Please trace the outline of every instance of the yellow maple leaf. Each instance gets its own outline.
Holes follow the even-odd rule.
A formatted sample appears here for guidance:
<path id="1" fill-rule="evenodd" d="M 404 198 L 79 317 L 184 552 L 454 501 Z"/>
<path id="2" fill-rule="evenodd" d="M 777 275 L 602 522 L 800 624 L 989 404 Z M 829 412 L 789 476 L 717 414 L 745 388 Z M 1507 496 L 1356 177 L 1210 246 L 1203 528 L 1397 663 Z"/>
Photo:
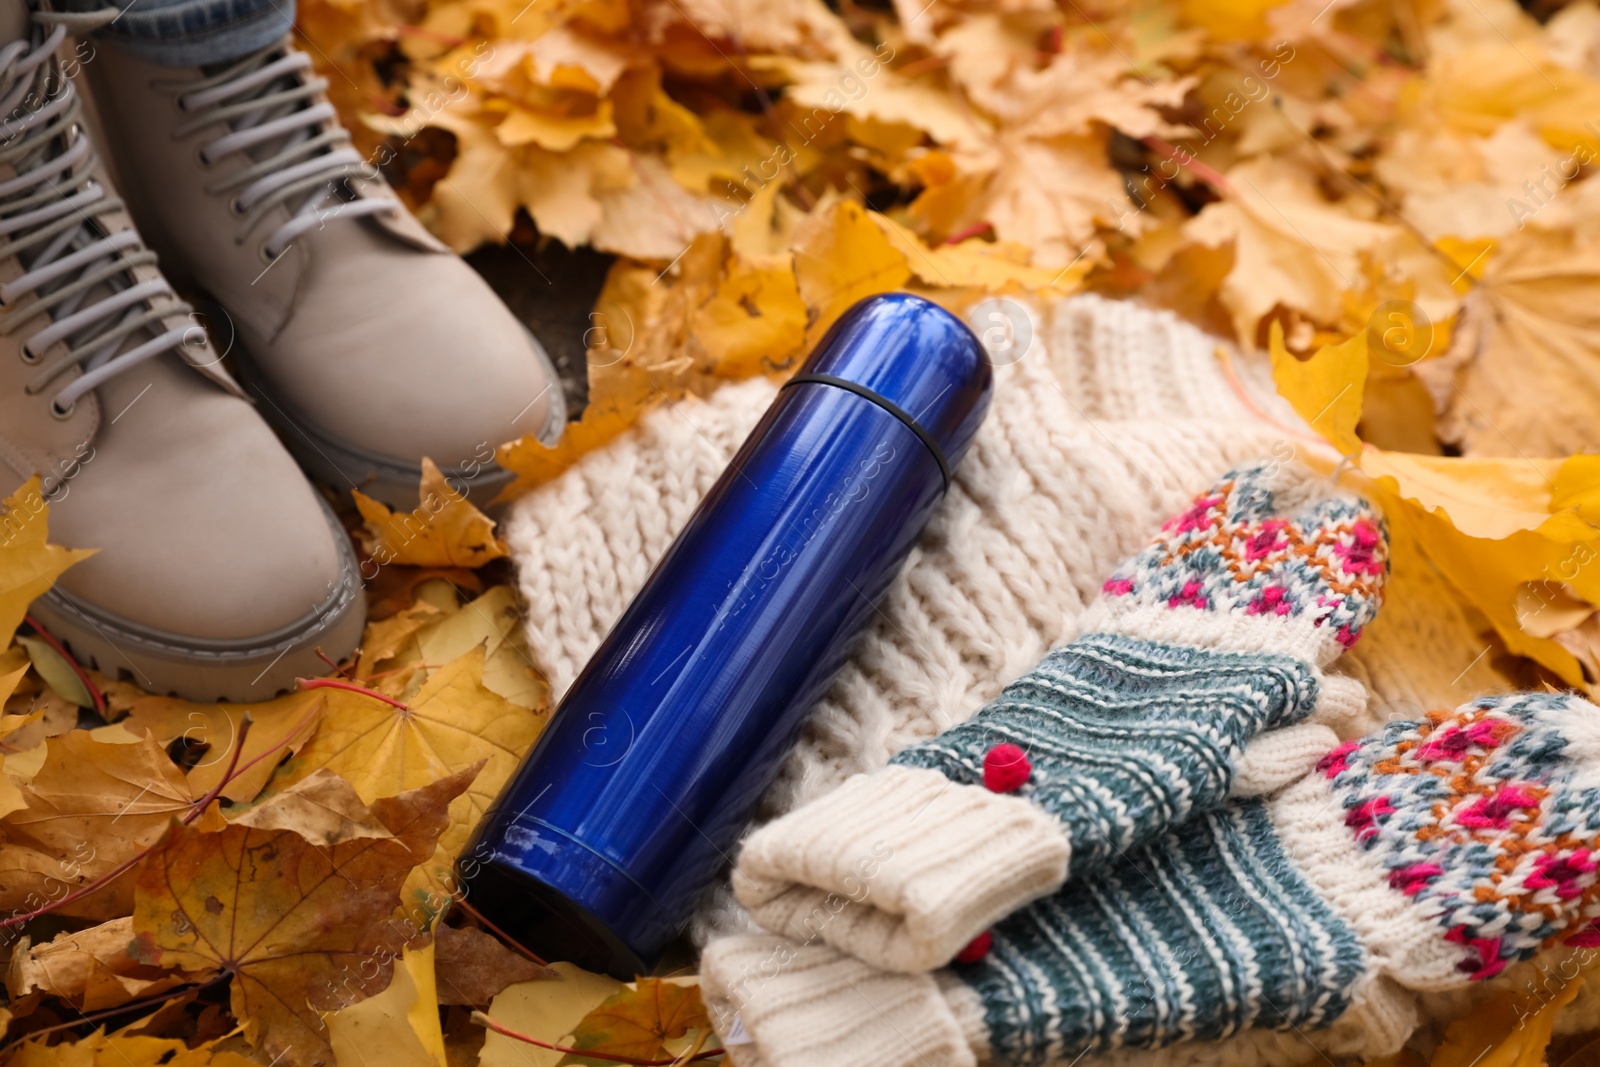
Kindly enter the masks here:
<path id="1" fill-rule="evenodd" d="M 385 838 L 393 836 L 343 778 L 324 769 L 296 781 L 253 805 L 230 807 L 226 816 L 228 822 L 261 830 L 289 830 L 314 845 L 327 847 L 362 838 Z"/>
<path id="2" fill-rule="evenodd" d="M 431 942 L 420 947 L 406 946 L 385 990 L 327 1016 L 328 1038 L 337 1067 L 368 1067 L 380 1063 L 387 1067 L 444 1067 L 447 1059 L 440 1025 L 435 976 L 435 945 Z"/>
<path id="3" fill-rule="evenodd" d="M 328 709 L 314 737 L 283 769 L 278 789 L 326 768 L 350 783 L 365 804 L 415 789 L 483 763 L 482 770 L 450 806 L 448 825 L 440 831 L 437 854 L 423 873 L 440 885 L 450 882 L 450 866 L 472 830 L 546 724 L 549 717 L 510 702 L 483 686 L 484 649 L 480 647 L 431 672 L 419 690 L 398 706 L 369 695 L 327 689 Z M 430 853 L 421 853 L 414 860 L 422 865 Z"/>
<path id="4" fill-rule="evenodd" d="M 133 744 L 105 743 L 79 729 L 46 740 L 42 766 L 19 788 L 25 805 L 0 821 L 0 907 L 29 910 L 55 900 L 112 871 L 160 838 L 174 816 L 187 812 L 194 800 L 190 785 L 160 745 L 148 735 Z M 125 914 L 132 902 L 132 877 L 126 874 L 101 890 L 61 909 L 64 914 L 100 919 Z"/>
<path id="5" fill-rule="evenodd" d="M 215 1048 L 216 1042 L 207 1042 L 192 1050 L 183 1038 L 164 1038 L 129 1032 L 150 1020 L 144 1018 L 116 1033 L 108 1034 L 98 1029 L 78 1041 L 46 1045 L 47 1037 L 28 1040 L 19 1047 L 10 1062 L 25 1067 L 256 1067 L 253 1060 L 234 1051 Z"/>
<path id="6" fill-rule="evenodd" d="M 1593 447 L 1592 425 L 1600 419 L 1600 286 L 1600 239 L 1568 231 L 1555 232 L 1529 227 L 1502 239 L 1463 304 L 1453 343 L 1444 358 L 1418 365 L 1418 374 L 1431 386 L 1443 412 L 1438 426 L 1443 439 L 1458 444 L 1465 455 L 1559 457 Z"/>
<path id="7" fill-rule="evenodd" d="M 1289 353 L 1284 343 L 1281 323 L 1274 321 L 1270 325 L 1269 348 L 1274 378 L 1278 391 L 1315 430 L 1328 440 L 1341 455 L 1351 456 L 1360 453 L 1361 443 L 1356 434 L 1356 426 L 1361 418 L 1363 390 L 1368 374 L 1367 335 L 1362 331 L 1341 344 L 1324 348 L 1307 360 L 1299 360 Z"/>
<path id="8" fill-rule="evenodd" d="M 217 786 L 232 763 L 236 773 L 219 795 L 235 802 L 248 802 L 263 790 L 279 761 L 268 754 L 280 747 L 285 754 L 297 751 L 312 735 L 326 702 L 321 692 L 292 692 L 268 701 L 251 704 L 199 704 L 168 696 L 139 695 L 121 724 L 138 735 L 148 732 L 164 747 L 178 740 L 194 761 L 186 775 L 190 792 L 199 797 Z M 238 742 L 246 714 L 253 721 L 241 747 Z"/>
<path id="9" fill-rule="evenodd" d="M 938 144 L 952 146 L 976 146 L 986 138 L 985 124 L 960 102 L 929 83 L 904 78 L 883 66 L 883 57 L 894 53 L 881 47 L 875 52 L 853 41 L 840 44 L 841 56 L 833 62 L 801 60 L 786 56 L 759 57 L 751 66 L 758 71 L 770 72 L 788 83 L 784 97 L 800 112 L 791 122 L 808 138 L 829 118 L 842 114 L 883 123 L 904 124 L 926 132 Z"/>
<path id="10" fill-rule="evenodd" d="M 47 543 L 48 505 L 41 493 L 41 479 L 36 474 L 0 504 L 0 650 L 8 646 L 33 600 L 48 590 L 60 574 L 73 564 L 93 554 L 95 549 L 68 549 Z"/>
<path id="11" fill-rule="evenodd" d="M 554 1044 L 561 1044 L 591 1010 L 625 987 L 622 983 L 607 976 L 591 974 L 565 961 L 552 964 L 555 978 L 520 982 L 506 988 L 492 999 L 489 1016 L 509 1028 Z M 566 1054 L 522 1043 L 492 1031 L 486 1035 L 479 1063 L 481 1067 L 553 1067 L 562 1062 Z"/>
<path id="12" fill-rule="evenodd" d="M 761 371 L 764 366 L 783 366 L 794 358 L 805 342 L 806 312 L 793 271 L 785 266 L 767 267 L 752 265 L 739 261 L 730 268 L 713 297 L 695 312 L 693 332 L 713 362 L 714 373 L 732 378 L 742 378 Z"/>
<path id="13" fill-rule="evenodd" d="M 1027 246 L 1006 242 L 991 242 L 976 238 L 932 248 L 925 246 L 913 233 L 886 216 L 873 212 L 868 217 L 884 232 L 919 282 L 934 287 L 999 292 L 1007 290 L 1027 289 L 1041 296 L 1060 296 L 1075 289 L 1094 264 L 1086 257 L 1066 270 L 1031 266 Z"/>
<path id="14" fill-rule="evenodd" d="M 1038 138 L 1090 133 L 1097 122 L 1137 139 L 1152 135 L 1174 136 L 1189 132 L 1187 127 L 1166 121 L 1157 109 L 1178 107 L 1197 80 L 1192 77 L 1160 80 L 1134 72 L 1125 54 L 1111 49 L 1077 47 L 1052 57 L 1040 66 L 1036 41 L 995 14 L 974 16 L 939 38 L 940 49 L 951 56 L 951 71 L 961 80 L 969 97 L 1012 133 Z"/>
<path id="15" fill-rule="evenodd" d="M 1257 323 L 1278 305 L 1299 310 L 1318 322 L 1331 323 L 1339 320 L 1343 294 L 1361 283 L 1360 255 L 1399 238 L 1394 225 L 1371 220 L 1371 202 L 1353 197 L 1336 203 L 1326 200 L 1311 177 L 1291 161 L 1266 157 L 1245 161 L 1226 173 L 1235 197 L 1209 205 L 1184 228 L 1188 238 L 1211 248 L 1232 243 L 1235 263 L 1221 287 L 1220 298 L 1231 314 L 1238 339 L 1247 346 L 1255 344 Z"/>
<path id="16" fill-rule="evenodd" d="M 510 499 L 560 474 L 579 458 L 627 430 L 644 410 L 697 384 L 694 376 L 705 364 L 687 351 L 695 312 L 715 291 L 722 268 L 725 241 L 717 234 L 703 234 L 693 241 L 669 271 L 619 260 L 609 273 L 586 332 L 589 396 L 581 419 L 568 425 L 557 446 L 547 447 L 530 435 L 500 446 L 496 457 L 501 466 L 519 477 L 498 499 Z"/>
<path id="17" fill-rule="evenodd" d="M 506 555 L 506 548 L 494 535 L 494 523 L 445 477 L 432 460 L 424 456 L 419 491 L 419 506 L 411 512 L 397 514 L 381 503 L 354 489 L 352 495 L 365 523 L 364 548 L 378 565 L 399 564 L 429 567 L 463 567 L 474 568 Z"/>
<path id="18" fill-rule="evenodd" d="M 1182 0 L 1180 8 L 1185 21 L 1192 25 L 1202 28 L 1215 37 L 1223 40 L 1258 39 L 1266 36 L 1269 30 L 1267 15 L 1272 9 L 1281 6 L 1287 0 Z"/>
<path id="19" fill-rule="evenodd" d="M 982 195 L 969 206 L 966 218 L 973 223 L 989 221 L 999 239 L 1031 247 L 1035 264 L 1060 270 L 1073 268 L 1087 259 L 1092 266 L 1098 249 L 1097 230 L 1101 225 L 1136 235 L 1143 224 L 1139 212 L 1128 198 L 1125 180 L 1111 167 L 1106 150 L 1106 134 L 1098 133 L 1037 139 L 1004 132 L 995 140 L 998 158 Z"/>
<path id="20" fill-rule="evenodd" d="M 1435 1050 L 1429 1067 L 1543 1067 L 1556 1019 L 1560 1011 L 1576 997 L 1586 980 L 1580 976 L 1562 984 L 1548 1000 L 1538 996 L 1519 995 L 1512 989 L 1473 1009 L 1446 1029 L 1445 1038 Z"/>
<path id="21" fill-rule="evenodd" d="M 504 101 L 491 101 L 487 110 L 504 112 L 506 117 L 493 129 L 497 140 L 510 149 L 533 143 L 550 151 L 563 152 L 572 148 L 585 139 L 607 139 L 617 133 L 610 101 L 602 100 L 597 102 L 593 110 L 585 114 L 566 114 L 556 111 L 523 107 Z"/>
<path id="22" fill-rule="evenodd" d="M 808 350 L 842 313 L 864 297 L 901 288 L 912 276 L 904 255 L 895 248 L 885 233 L 872 221 L 866 209 L 851 201 L 839 200 L 830 208 L 821 206 L 797 231 L 794 249 L 796 283 L 812 319 L 807 331 Z"/>
<path id="23" fill-rule="evenodd" d="M 1600 604 L 1600 575 L 1587 565 L 1596 555 L 1588 546 L 1600 509 L 1590 502 L 1600 499 L 1600 458 L 1576 455 L 1565 460 L 1502 459 L 1417 455 L 1364 446 L 1353 434 L 1367 365 L 1364 334 L 1351 341 L 1323 348 L 1306 364 L 1291 366 L 1274 359 L 1279 386 L 1298 412 L 1309 419 L 1326 410 L 1314 427 L 1337 445 L 1349 445 L 1372 492 L 1392 522 L 1406 521 L 1429 559 L 1464 598 L 1488 619 L 1511 652 L 1535 659 L 1575 686 L 1585 683 L 1579 659 L 1550 632 L 1544 612 L 1574 596 L 1589 604 Z"/>

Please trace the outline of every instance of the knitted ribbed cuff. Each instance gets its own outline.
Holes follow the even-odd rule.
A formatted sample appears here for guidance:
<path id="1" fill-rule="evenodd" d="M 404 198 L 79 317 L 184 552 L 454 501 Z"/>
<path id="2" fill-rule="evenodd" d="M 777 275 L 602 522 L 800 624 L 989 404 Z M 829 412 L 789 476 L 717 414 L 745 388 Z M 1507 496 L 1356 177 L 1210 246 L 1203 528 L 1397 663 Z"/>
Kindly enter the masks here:
<path id="1" fill-rule="evenodd" d="M 1322 773 L 1308 775 L 1269 800 L 1269 810 L 1283 850 L 1313 889 L 1353 928 L 1378 968 L 1411 990 L 1437 990 L 1458 987 L 1464 979 L 1461 964 L 1466 954 L 1463 946 L 1445 939 L 1435 918 L 1421 910 L 1397 886 L 1394 869 L 1384 867 L 1382 852 L 1360 846 L 1346 810 Z"/>
<path id="2" fill-rule="evenodd" d="M 1065 877 L 1070 848 L 1057 821 L 1024 799 L 957 783 L 930 769 L 895 766 L 850 779 L 836 791 L 756 831 L 744 845 L 733 881 L 737 897 L 763 927 L 805 943 L 823 940 L 881 968 L 912 973 L 943 965 L 995 921 L 1059 887 Z"/>
<path id="3" fill-rule="evenodd" d="M 779 936 L 725 938 L 709 945 L 701 959 L 701 986 L 714 1027 L 740 1067 L 808 1067 L 857 1063 L 883 1067 L 974 1067 L 976 1060 L 960 1021 L 932 975 L 885 972 L 825 945 L 800 945 Z"/>
<path id="4" fill-rule="evenodd" d="M 1267 795 L 1297 781 L 1311 771 L 1319 760 L 1339 744 L 1339 737 L 1330 727 L 1317 723 L 1306 722 L 1265 732 L 1247 743 L 1235 765 L 1230 795 L 1237 797 Z"/>

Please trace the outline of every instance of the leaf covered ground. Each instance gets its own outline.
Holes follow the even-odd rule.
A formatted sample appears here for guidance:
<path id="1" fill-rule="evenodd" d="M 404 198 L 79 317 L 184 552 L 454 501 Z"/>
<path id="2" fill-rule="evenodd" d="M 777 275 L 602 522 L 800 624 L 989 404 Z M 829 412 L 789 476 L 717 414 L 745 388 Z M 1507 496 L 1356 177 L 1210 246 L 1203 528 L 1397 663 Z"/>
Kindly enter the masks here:
<path id="1" fill-rule="evenodd" d="M 1284 427 L 1310 458 L 1381 500 L 1395 535 L 1393 590 L 1382 626 L 1400 632 L 1448 609 L 1481 637 L 1459 667 L 1480 685 L 1594 688 L 1600 683 L 1600 459 L 1592 455 L 1600 402 L 1600 6 L 1491 0 L 767 0 L 300 0 L 300 32 L 356 140 L 436 234 L 456 248 L 584 246 L 613 258 L 586 322 L 587 405 L 557 447 L 507 441 L 498 454 L 526 492 L 625 430 L 653 403 L 745 376 L 785 374 L 846 307 L 871 292 L 910 288 L 963 313 L 981 299 L 1052 299 L 1089 289 L 1170 308 L 1234 343 L 1218 360 L 1260 359 L 1315 434 Z M 457 899 L 452 861 L 480 813 L 549 720 L 549 695 L 524 641 L 495 527 L 429 464 L 412 516 L 358 495 L 348 517 L 369 581 L 369 623 L 360 654 L 294 692 L 254 706 L 192 704 L 83 671 L 27 614 L 29 602 L 94 546 L 52 546 L 38 481 L 14 489 L 0 520 L 0 954 L 6 969 L 0 1058 L 29 1067 L 456 1066 L 704 1062 L 720 1054 L 690 973 L 620 982 L 535 957 Z M 1592 948 L 1524 967 L 1476 1002 L 1440 999 L 1434 1019 L 1389 1067 L 1581 1067 L 1600 1062 Z"/>

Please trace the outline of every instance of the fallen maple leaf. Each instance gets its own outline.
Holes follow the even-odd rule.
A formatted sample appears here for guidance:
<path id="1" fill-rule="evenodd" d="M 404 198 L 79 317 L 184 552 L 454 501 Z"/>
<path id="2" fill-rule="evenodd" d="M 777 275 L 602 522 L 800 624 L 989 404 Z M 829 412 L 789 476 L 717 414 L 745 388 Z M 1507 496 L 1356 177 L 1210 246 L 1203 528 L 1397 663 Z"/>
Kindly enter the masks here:
<path id="1" fill-rule="evenodd" d="M 1373 220 L 1372 202 L 1353 197 L 1331 204 L 1319 191 L 1313 178 L 1292 162 L 1255 158 L 1232 168 L 1226 175 L 1235 197 L 1209 205 L 1186 226 L 1186 236 L 1207 247 L 1232 244 L 1235 262 L 1221 287 L 1220 299 L 1230 312 L 1239 340 L 1253 346 L 1259 321 L 1277 306 L 1299 309 L 1318 322 L 1335 322 L 1341 311 L 1341 293 L 1356 288 L 1361 279 L 1360 254 L 1400 238 L 1397 226 Z"/>
<path id="2" fill-rule="evenodd" d="M 717 234 L 707 234 L 690 241 L 668 271 L 618 260 L 608 275 L 586 333 L 589 386 L 588 402 L 579 421 L 569 423 L 559 443 L 549 448 L 530 435 L 499 446 L 497 463 L 519 477 L 497 500 L 510 499 L 558 475 L 588 451 L 601 446 L 628 429 L 642 411 L 698 385 L 706 388 L 704 366 L 686 351 L 696 310 L 714 293 L 724 256 L 724 240 Z"/>
<path id="3" fill-rule="evenodd" d="M 482 765 L 478 763 L 428 785 L 374 801 L 371 811 L 392 837 L 351 839 L 329 847 L 316 845 L 292 830 L 263 830 L 235 823 L 215 832 L 175 825 L 160 845 L 136 867 L 133 957 L 145 963 L 197 972 L 220 971 L 231 976 L 231 1005 L 251 1041 L 268 1055 L 302 1067 L 318 1067 L 332 1060 L 323 1014 L 348 1006 L 385 987 L 402 948 L 427 934 L 427 927 L 391 920 L 400 901 L 400 888 L 418 859 L 430 855 L 448 824 L 448 805 L 466 790 Z"/>
<path id="4" fill-rule="evenodd" d="M 693 331 L 706 350 L 718 373 L 733 379 L 760 372 L 764 366 L 784 366 L 800 352 L 805 341 L 806 309 L 791 268 L 757 266 L 740 262 L 730 269 L 714 296 L 695 312 Z"/>
<path id="5" fill-rule="evenodd" d="M 998 13 L 974 16 L 939 37 L 939 52 L 951 56 L 951 68 L 970 98 L 1007 129 L 1026 137 L 1040 138 L 1089 133 L 1097 122 L 1137 139 L 1151 135 L 1176 136 L 1194 131 L 1165 120 L 1158 109 L 1178 107 L 1197 79 L 1174 78 L 1158 81 L 1136 75 L 1126 55 L 1114 51 L 1081 47 L 1053 56 L 1041 67 L 1035 36 L 1007 24 Z"/>
<path id="6" fill-rule="evenodd" d="M 389 838 L 393 836 L 344 779 L 324 769 L 293 783 L 250 807 L 230 810 L 228 817 L 232 824 L 262 830 L 290 830 L 314 845 L 326 847 L 353 840 Z"/>
<path id="7" fill-rule="evenodd" d="M 406 946 L 385 990 L 327 1016 L 329 1041 L 338 1067 L 368 1067 L 377 1063 L 387 1067 L 445 1067 L 446 1056 L 435 991 L 435 945 L 431 942 L 420 947 Z"/>
<path id="8" fill-rule="evenodd" d="M 434 878 L 435 890 L 452 882 L 452 862 L 469 834 L 546 724 L 548 717 L 511 703 L 483 686 L 484 652 L 481 646 L 432 672 L 419 690 L 398 707 L 371 696 L 334 689 L 327 690 L 328 711 L 312 740 L 284 768 L 280 789 L 325 768 L 348 781 L 367 805 L 475 767 L 482 769 L 451 805 L 447 825 L 440 832 L 437 855 L 429 862 L 432 848 L 415 856 L 413 862 L 424 866 L 418 877 Z"/>
<path id="9" fill-rule="evenodd" d="M 131 917 L 121 917 L 82 931 L 61 934 L 49 942 L 31 946 L 25 937 L 16 947 L 5 974 L 5 987 L 12 1000 L 38 992 L 61 998 L 86 1013 L 113 1007 L 175 987 L 191 984 L 205 976 L 150 966 L 132 958 L 126 950 L 134 935 Z"/>
<path id="10" fill-rule="evenodd" d="M 1441 438 L 1459 445 L 1464 455 L 1550 458 L 1593 447 L 1592 425 L 1600 419 L 1600 274 L 1600 238 L 1530 227 L 1507 237 L 1486 256 L 1482 277 L 1463 301 L 1460 324 L 1444 359 L 1419 365 L 1418 374 L 1431 387 L 1440 415 Z"/>
<path id="11" fill-rule="evenodd" d="M 989 222 L 1000 239 L 1031 247 L 1035 264 L 1061 271 L 1076 267 L 1088 258 L 1091 267 L 1098 250 L 1097 229 L 1102 226 L 1137 234 L 1144 221 L 1128 197 L 1126 181 L 1108 165 L 1105 133 L 1033 138 L 1006 133 L 997 138 L 998 159 L 983 192 L 964 215 L 964 222 Z"/>
<path id="12" fill-rule="evenodd" d="M 1282 395 L 1291 400 L 1310 426 L 1324 436 L 1341 455 L 1355 455 L 1361 451 L 1361 442 L 1355 433 L 1361 416 L 1363 392 L 1368 373 L 1367 335 L 1362 331 L 1340 345 L 1325 348 L 1303 362 L 1297 359 L 1285 348 L 1281 324 L 1275 321 L 1270 326 L 1269 348 L 1274 378 Z M 1312 401 L 1322 403 L 1320 410 L 1306 411 Z"/>
<path id="13" fill-rule="evenodd" d="M 1433 1067 L 1543 1067 L 1558 1013 L 1577 996 L 1586 979 L 1579 976 L 1561 984 L 1548 999 L 1537 995 L 1519 995 L 1512 989 L 1484 1004 L 1474 1007 L 1471 1012 L 1449 1025 L 1430 1062 Z"/>
<path id="14" fill-rule="evenodd" d="M 173 818 L 192 807 L 195 797 L 182 771 L 149 735 L 131 745 L 100 742 L 84 731 L 76 730 L 45 741 L 43 765 L 19 788 L 25 806 L 0 821 L 0 908 L 31 910 L 113 871 L 159 839 Z M 127 914 L 133 904 L 133 879 L 126 873 L 104 888 L 60 909 L 65 914 L 101 920 Z"/>
<path id="15" fill-rule="evenodd" d="M 1366 376 L 1365 337 L 1321 350 L 1305 365 L 1283 356 L 1273 364 L 1278 388 L 1299 414 L 1326 436 L 1337 437 L 1340 447 L 1360 446 L 1350 451 L 1392 524 L 1406 523 L 1408 534 L 1461 595 L 1487 618 L 1511 652 L 1536 659 L 1574 686 L 1584 684 L 1583 670 L 1574 653 L 1539 626 L 1527 627 L 1558 594 L 1600 605 L 1600 577 L 1587 564 L 1595 555 L 1588 546 L 1600 508 L 1600 461 L 1584 455 L 1561 460 L 1499 459 L 1413 455 L 1364 446 L 1354 437 L 1354 421 L 1360 414 L 1358 383 Z"/>
<path id="16" fill-rule="evenodd" d="M 556 962 L 550 968 L 556 973 L 553 979 L 522 982 L 510 986 L 493 998 L 489 1013 L 494 1020 L 506 1026 L 554 1044 L 561 1044 L 590 1011 L 624 988 L 623 983 L 609 977 L 590 973 L 566 962 Z M 554 1067 L 563 1061 L 564 1053 L 517 1042 L 491 1030 L 486 1037 L 479 1061 L 480 1067 Z"/>
<path id="17" fill-rule="evenodd" d="M 894 247 L 885 232 L 872 222 L 865 208 L 843 199 L 828 207 L 819 207 L 797 230 L 794 248 L 795 272 L 799 291 L 810 312 L 806 345 L 813 345 L 843 312 L 866 296 L 900 289 L 912 277 L 905 255 Z"/>
<path id="18" fill-rule="evenodd" d="M 573 1033 L 573 1047 L 638 1060 L 669 1058 L 663 1042 L 682 1037 L 692 1029 L 709 1030 L 710 1025 L 698 985 L 682 984 L 641 976 L 632 987 L 622 989 L 587 1014 L 578 1024 Z"/>
<path id="19" fill-rule="evenodd" d="M 423 457 L 418 508 L 398 515 L 381 503 L 354 489 L 352 494 L 365 523 L 364 548 L 379 567 L 400 564 L 428 567 L 477 567 L 506 554 L 506 548 L 493 534 L 494 523 L 448 481 L 431 459 Z"/>
<path id="20" fill-rule="evenodd" d="M 533 667 L 525 642 L 519 609 L 510 586 L 494 586 L 478 597 L 463 604 L 456 599 L 456 588 L 423 590 L 434 599 L 421 601 L 392 618 L 369 624 L 354 677 L 364 683 L 378 676 L 377 684 L 386 694 L 407 697 L 432 671 L 482 646 L 484 650 L 483 686 L 521 707 L 543 713 L 548 703 L 548 688 L 541 674 Z"/>
<path id="21" fill-rule="evenodd" d="M 238 748 L 237 775 L 225 784 L 220 795 L 235 802 L 248 802 L 259 794 L 273 774 L 279 760 L 270 755 L 277 748 L 287 754 L 298 750 L 311 736 L 324 709 L 323 695 L 313 692 L 295 692 L 256 704 L 196 704 L 175 697 L 148 695 L 135 699 L 122 725 L 138 734 L 149 732 L 165 747 L 179 740 L 194 762 L 185 775 L 192 793 L 203 796 L 221 782 Z M 241 747 L 237 743 L 247 714 L 253 723 Z"/>
<path id="22" fill-rule="evenodd" d="M 59 575 L 73 564 L 93 554 L 95 549 L 68 549 L 47 543 L 49 505 L 41 493 L 41 479 L 36 475 L 0 503 L 0 650 L 10 644 L 32 601 L 49 589 Z"/>
<path id="23" fill-rule="evenodd" d="M 136 1023 L 112 1035 L 99 1030 L 75 1042 L 48 1045 L 40 1040 L 29 1040 L 18 1048 L 10 1062 L 21 1067 L 260 1067 L 249 1058 L 231 1050 L 215 1048 L 218 1042 L 207 1042 L 192 1050 L 184 1040 L 129 1033 L 141 1024 Z"/>

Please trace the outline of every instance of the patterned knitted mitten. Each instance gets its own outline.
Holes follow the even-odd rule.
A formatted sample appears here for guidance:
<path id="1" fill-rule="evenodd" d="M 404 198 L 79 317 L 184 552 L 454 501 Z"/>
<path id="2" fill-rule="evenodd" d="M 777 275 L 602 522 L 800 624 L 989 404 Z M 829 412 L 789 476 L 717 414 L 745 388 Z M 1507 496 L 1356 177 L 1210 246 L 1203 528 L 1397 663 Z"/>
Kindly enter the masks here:
<path id="1" fill-rule="evenodd" d="M 1267 1043 L 1273 1031 L 1293 1030 L 1334 1054 L 1368 1058 L 1397 1050 L 1417 1020 L 1415 991 L 1445 990 L 1487 978 L 1559 941 L 1578 946 L 1600 945 L 1600 708 L 1572 695 L 1539 693 L 1487 698 L 1334 747 L 1305 777 L 1270 798 L 1238 798 L 996 924 L 991 949 L 981 960 L 925 975 L 881 971 L 818 941 L 803 945 L 781 937 L 729 938 L 707 948 L 701 974 L 719 1032 L 734 1041 L 737 1062 L 779 1067 L 853 1061 L 884 1067 L 956 1067 L 981 1059 L 1011 1066 L 1073 1061 L 1086 1050 L 1157 1048 L 1192 1039 Z"/>
<path id="2" fill-rule="evenodd" d="M 1321 672 L 1375 615 L 1387 569 L 1385 531 L 1369 505 L 1298 464 L 1270 461 L 1230 472 L 1108 579 L 1079 639 L 1058 648 L 965 724 L 903 751 L 882 771 L 852 778 L 837 790 L 751 834 L 732 882 L 737 896 L 764 928 L 805 942 L 814 934 L 880 968 L 924 971 L 948 962 L 993 922 L 1077 876 L 1236 794 L 1263 793 L 1295 779 L 1338 740 L 1329 726 L 1364 707 L 1366 693 L 1357 681 Z"/>

